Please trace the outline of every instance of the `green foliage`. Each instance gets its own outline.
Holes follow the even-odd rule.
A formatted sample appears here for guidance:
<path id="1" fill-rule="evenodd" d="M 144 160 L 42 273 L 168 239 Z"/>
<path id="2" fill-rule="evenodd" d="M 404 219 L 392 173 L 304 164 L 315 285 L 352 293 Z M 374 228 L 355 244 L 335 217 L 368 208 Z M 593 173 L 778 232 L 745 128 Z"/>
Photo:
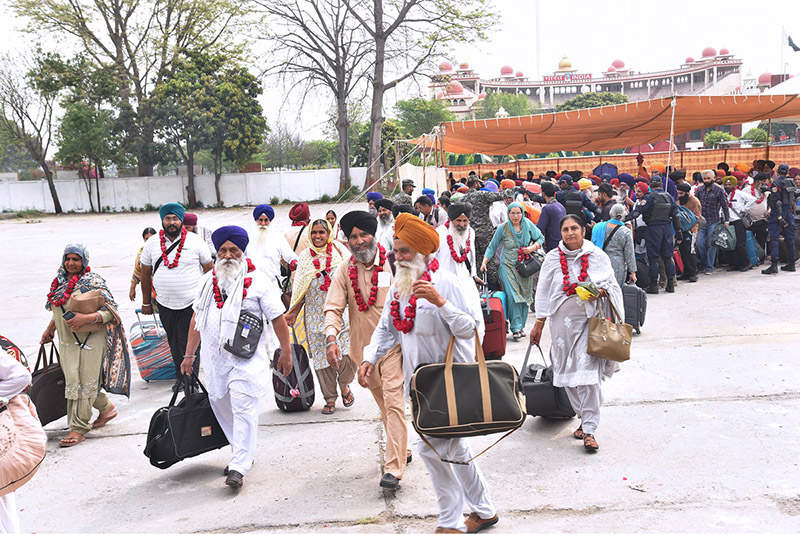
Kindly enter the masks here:
<path id="1" fill-rule="evenodd" d="M 63 163 L 70 166 L 79 166 L 88 161 L 101 168 L 105 167 L 109 163 L 117 159 L 119 141 L 119 136 L 114 133 L 114 120 L 111 111 L 93 108 L 82 101 L 78 100 L 69 103 L 59 126 L 56 138 L 59 148 L 56 154 L 56 158 Z"/>
<path id="2" fill-rule="evenodd" d="M 0 129 L 0 172 L 17 172 L 27 170 L 32 167 L 38 166 L 38 163 L 33 159 L 21 140 L 11 137 L 5 129 Z"/>
<path id="3" fill-rule="evenodd" d="M 485 119 L 494 118 L 501 106 L 511 116 L 520 116 L 529 115 L 538 110 L 538 106 L 533 103 L 523 94 L 517 94 L 498 92 L 494 92 L 490 90 L 487 94 L 486 98 L 479 102 L 475 115 L 475 119 Z"/>
<path id="4" fill-rule="evenodd" d="M 394 151 L 391 147 L 396 139 L 404 139 L 399 121 L 392 119 L 387 119 L 383 124 L 381 135 L 381 141 L 380 154 L 384 154 L 381 159 L 385 170 L 394 165 L 395 157 Z M 363 122 L 351 126 L 358 134 L 354 144 L 351 144 L 351 158 L 354 166 L 369 166 L 369 123 Z"/>
<path id="5" fill-rule="evenodd" d="M 331 198 L 330 195 L 326 194 L 323 194 L 320 199 L 320 202 L 325 203 L 326 203 L 330 202 Z"/>
<path id="6" fill-rule="evenodd" d="M 623 104 L 629 102 L 628 96 L 616 93 L 606 92 L 591 92 L 578 95 L 574 98 L 570 99 L 563 103 L 555 106 L 555 112 L 574 110 L 618 104 Z"/>
<path id="7" fill-rule="evenodd" d="M 704 138 L 704 147 L 709 148 L 713 148 L 717 143 L 725 141 L 733 141 L 739 139 L 727 132 L 721 131 L 711 131 L 706 134 Z"/>
<path id="8" fill-rule="evenodd" d="M 765 143 L 767 140 L 767 133 L 764 129 L 758 128 L 752 128 L 745 133 L 740 139 L 747 140 L 754 142 L 758 142 Z"/>
<path id="9" fill-rule="evenodd" d="M 276 196 L 272 196 L 270 199 L 270 204 L 273 206 L 277 206 L 279 203 L 279 198 Z"/>
<path id="10" fill-rule="evenodd" d="M 450 112 L 443 101 L 435 99 L 428 100 L 418 97 L 410 99 L 398 101 L 395 107 L 398 117 L 398 122 L 400 130 L 406 138 L 415 138 L 423 134 L 429 133 L 441 122 L 452 121 L 456 119 L 455 115 Z"/>

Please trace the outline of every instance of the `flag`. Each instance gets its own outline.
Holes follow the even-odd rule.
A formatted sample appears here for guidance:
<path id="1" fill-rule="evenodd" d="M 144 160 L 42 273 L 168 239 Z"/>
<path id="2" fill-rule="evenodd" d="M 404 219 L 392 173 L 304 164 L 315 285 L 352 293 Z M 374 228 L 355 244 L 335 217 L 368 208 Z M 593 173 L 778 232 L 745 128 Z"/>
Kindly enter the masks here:
<path id="1" fill-rule="evenodd" d="M 788 46 L 792 48 L 792 50 L 796 52 L 800 51 L 800 46 L 794 43 L 794 42 L 791 37 L 792 36 L 787 36 L 788 42 Z"/>
<path id="2" fill-rule="evenodd" d="M 782 44 L 790 47 L 792 50 L 796 52 L 800 51 L 800 46 L 798 46 L 786 32 L 782 26 Z"/>

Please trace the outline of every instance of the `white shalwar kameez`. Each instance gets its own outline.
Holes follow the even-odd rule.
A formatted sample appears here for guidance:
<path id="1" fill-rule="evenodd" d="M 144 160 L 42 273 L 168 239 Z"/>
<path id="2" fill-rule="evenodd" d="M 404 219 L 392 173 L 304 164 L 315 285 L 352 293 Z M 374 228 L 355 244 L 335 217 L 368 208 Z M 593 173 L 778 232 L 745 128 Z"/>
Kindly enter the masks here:
<path id="1" fill-rule="evenodd" d="M 417 367 L 423 364 L 443 362 L 444 354 L 452 332 L 455 337 L 454 362 L 474 362 L 475 330 L 482 321 L 482 316 L 469 305 L 459 287 L 462 283 L 451 273 L 440 269 L 430 275 L 437 291 L 448 301 L 440 308 L 423 299 L 418 299 L 414 326 L 408 334 L 401 333 L 394 326 L 390 311 L 391 303 L 394 298 L 394 284 L 390 289 L 380 319 L 369 344 L 364 351 L 364 358 L 374 365 L 390 350 L 400 342 L 402 352 L 406 395 L 409 395 L 411 377 Z M 446 528 L 464 529 L 463 511 L 465 503 L 484 520 L 496 515 L 485 479 L 476 461 L 461 466 L 442 462 L 438 455 L 420 439 L 417 443 L 417 448 L 430 474 L 437 497 L 439 512 L 438 526 Z M 428 441 L 446 458 L 463 461 L 469 460 L 472 455 L 467 439 L 444 439 L 427 437 Z M 404 310 L 408 303 L 408 299 L 400 299 L 400 309 Z"/>
<path id="2" fill-rule="evenodd" d="M 241 310 L 249 312 L 270 322 L 285 312 L 276 285 L 268 283 L 267 277 L 257 270 L 240 277 L 240 283 L 234 286 L 224 308 L 218 310 L 212 294 L 206 288 L 211 285 L 212 271 L 205 274 L 195 305 L 197 329 L 201 336 L 201 359 L 205 373 L 205 384 L 213 411 L 231 445 L 232 455 L 228 468 L 245 475 L 251 466 L 254 458 L 258 427 L 259 399 L 271 390 L 272 369 L 269 356 L 263 343 L 259 343 L 255 354 L 249 359 L 239 358 L 222 348 L 225 339 L 230 339 L 222 333 L 226 325 L 224 318 L 238 318 L 238 312 L 229 313 L 227 306 L 233 295 L 241 295 L 243 277 L 252 277 L 252 282 L 247 291 L 247 295 L 241 302 Z M 199 318 L 206 307 L 206 315 L 204 323 Z"/>

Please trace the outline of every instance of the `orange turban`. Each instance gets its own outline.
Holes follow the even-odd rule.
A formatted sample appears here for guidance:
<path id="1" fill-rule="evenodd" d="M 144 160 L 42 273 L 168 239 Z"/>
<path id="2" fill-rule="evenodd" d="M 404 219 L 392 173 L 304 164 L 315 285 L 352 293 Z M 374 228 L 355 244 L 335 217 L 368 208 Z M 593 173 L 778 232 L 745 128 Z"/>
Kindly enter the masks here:
<path id="1" fill-rule="evenodd" d="M 721 169 L 717 169 L 716 172 L 716 176 L 720 178 L 724 178 L 726 176 L 726 172 L 725 171 Z"/>
<path id="2" fill-rule="evenodd" d="M 751 166 L 745 163 L 736 163 L 734 167 L 735 167 L 735 169 L 741 172 L 746 174 L 750 172 L 751 168 Z"/>
<path id="3" fill-rule="evenodd" d="M 420 254 L 427 255 L 435 253 L 439 247 L 439 236 L 435 229 L 418 217 L 408 213 L 400 213 L 395 220 L 394 226 L 395 232 L 395 237 L 411 247 Z"/>
<path id="4" fill-rule="evenodd" d="M 502 189 L 507 189 L 514 188 L 516 185 L 515 181 L 511 179 L 503 179 L 500 184 Z"/>
<path id="5" fill-rule="evenodd" d="M 666 167 L 663 163 L 655 162 L 651 164 L 650 169 L 651 171 L 660 173 L 663 176 L 666 172 Z"/>

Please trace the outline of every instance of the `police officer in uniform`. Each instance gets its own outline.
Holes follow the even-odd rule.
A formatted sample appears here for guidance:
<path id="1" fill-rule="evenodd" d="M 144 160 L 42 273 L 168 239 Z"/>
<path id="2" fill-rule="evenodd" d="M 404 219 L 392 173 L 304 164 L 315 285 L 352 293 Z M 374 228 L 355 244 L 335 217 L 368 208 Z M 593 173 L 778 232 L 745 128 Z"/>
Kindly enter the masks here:
<path id="1" fill-rule="evenodd" d="M 645 238 L 649 267 L 650 284 L 645 291 L 649 294 L 658 294 L 658 257 L 663 260 L 667 277 L 666 292 L 674 293 L 674 284 L 675 268 L 673 260 L 674 241 L 675 231 L 680 230 L 680 222 L 678 209 L 675 200 L 663 190 L 661 177 L 656 175 L 651 178 L 649 185 L 652 191 L 644 196 L 643 203 L 638 205 L 626 216 L 625 220 L 630 221 L 635 219 L 641 214 L 647 224 Z"/>
<path id="2" fill-rule="evenodd" d="M 586 209 L 595 216 L 599 215 L 600 211 L 599 207 L 594 203 L 581 191 L 574 188 L 572 178 L 568 175 L 563 175 L 560 181 L 562 188 L 556 195 L 556 200 L 564 206 L 566 210 L 566 214 L 571 214 L 583 217 L 583 210 Z"/>
<path id="3" fill-rule="evenodd" d="M 769 196 L 767 200 L 770 213 L 768 220 L 768 229 L 770 241 L 771 265 L 768 269 L 762 270 L 762 274 L 777 274 L 779 257 L 779 236 L 783 234 L 789 257 L 786 265 L 781 267 L 782 271 L 796 272 L 795 263 L 796 258 L 795 241 L 795 222 L 793 212 L 795 197 L 795 187 L 792 179 L 787 177 L 789 166 L 785 163 L 779 165 L 777 171 L 778 175 L 773 184 L 769 185 Z"/>

